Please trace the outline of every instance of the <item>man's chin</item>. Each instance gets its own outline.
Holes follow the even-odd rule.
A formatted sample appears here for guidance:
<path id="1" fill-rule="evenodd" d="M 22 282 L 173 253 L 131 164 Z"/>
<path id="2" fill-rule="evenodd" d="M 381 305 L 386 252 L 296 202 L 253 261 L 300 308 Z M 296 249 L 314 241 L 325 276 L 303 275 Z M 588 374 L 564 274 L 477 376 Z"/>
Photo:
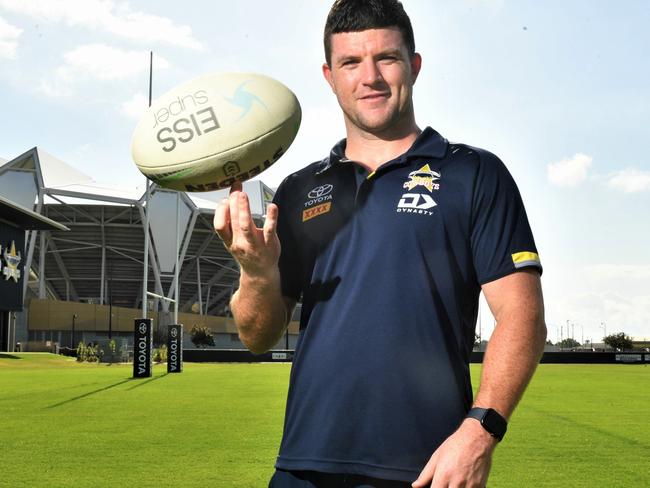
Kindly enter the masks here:
<path id="1" fill-rule="evenodd" d="M 397 124 L 398 118 L 396 117 L 378 117 L 374 118 L 359 118 L 353 119 L 354 125 L 366 132 L 373 134 L 380 134 L 388 130 L 390 130 Z"/>

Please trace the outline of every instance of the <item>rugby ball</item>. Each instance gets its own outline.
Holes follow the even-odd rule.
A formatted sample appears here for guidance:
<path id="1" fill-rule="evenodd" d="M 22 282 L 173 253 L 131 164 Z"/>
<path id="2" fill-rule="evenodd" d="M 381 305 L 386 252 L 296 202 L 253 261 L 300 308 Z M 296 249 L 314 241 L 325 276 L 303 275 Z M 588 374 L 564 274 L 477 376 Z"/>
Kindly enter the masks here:
<path id="1" fill-rule="evenodd" d="M 236 181 L 244 181 L 259 174 L 277 161 L 288 148 L 297 134 L 301 119 L 301 109 L 296 96 L 283 84 L 265 75 L 250 73 L 220 73 L 203 76 L 181 84 L 154 101 L 135 129 L 132 140 L 132 158 L 141 172 L 159 186 L 182 191 L 211 191 L 229 187 Z"/>

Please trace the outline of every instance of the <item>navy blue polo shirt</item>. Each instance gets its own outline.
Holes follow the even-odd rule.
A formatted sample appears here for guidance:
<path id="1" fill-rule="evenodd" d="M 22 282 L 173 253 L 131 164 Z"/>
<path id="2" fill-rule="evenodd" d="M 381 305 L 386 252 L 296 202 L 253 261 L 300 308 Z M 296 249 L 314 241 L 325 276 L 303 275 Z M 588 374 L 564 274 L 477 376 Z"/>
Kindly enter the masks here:
<path id="1" fill-rule="evenodd" d="M 279 207 L 278 232 L 282 248 L 279 264 L 283 295 L 303 300 L 300 333 L 292 366 L 283 437 L 276 466 L 282 469 L 361 474 L 378 478 L 413 481 L 438 446 L 458 427 L 473 402 L 468 363 L 473 343 L 481 285 L 529 266 L 542 270 L 520 194 L 504 164 L 488 151 L 449 142 L 431 128 L 425 129 L 407 152 L 371 173 L 344 157 L 345 140 L 338 144 L 327 158 L 288 176 L 279 187 L 274 200 Z"/>

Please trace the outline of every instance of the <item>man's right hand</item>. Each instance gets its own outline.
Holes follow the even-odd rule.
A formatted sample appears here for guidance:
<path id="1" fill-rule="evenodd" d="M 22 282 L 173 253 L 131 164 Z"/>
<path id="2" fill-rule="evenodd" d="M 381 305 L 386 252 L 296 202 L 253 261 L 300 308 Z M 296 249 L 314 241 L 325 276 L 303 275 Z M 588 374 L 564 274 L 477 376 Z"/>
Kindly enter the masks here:
<path id="1" fill-rule="evenodd" d="M 237 182 L 232 186 L 229 198 L 222 201 L 215 210 L 214 225 L 215 230 L 223 241 L 227 249 L 240 265 L 242 273 L 249 278 L 265 278 L 276 272 L 280 253 L 280 242 L 276 232 L 278 216 L 278 207 L 274 204 L 268 204 L 265 221 L 262 228 L 257 228 L 252 218 L 248 196 L 242 190 L 242 182 Z"/>
<path id="2" fill-rule="evenodd" d="M 278 263 L 280 254 L 280 242 L 276 231 L 278 218 L 278 206 L 269 203 L 265 222 L 262 228 L 257 227 L 252 219 L 248 197 L 242 190 L 241 182 L 232 186 L 229 198 L 222 201 L 215 212 L 214 227 L 227 249 L 238 262 L 240 266 L 239 288 L 232 297 L 230 305 L 240 338 L 249 350 L 255 354 L 260 354 L 267 351 L 277 343 L 286 327 L 296 301 L 282 296 Z"/>

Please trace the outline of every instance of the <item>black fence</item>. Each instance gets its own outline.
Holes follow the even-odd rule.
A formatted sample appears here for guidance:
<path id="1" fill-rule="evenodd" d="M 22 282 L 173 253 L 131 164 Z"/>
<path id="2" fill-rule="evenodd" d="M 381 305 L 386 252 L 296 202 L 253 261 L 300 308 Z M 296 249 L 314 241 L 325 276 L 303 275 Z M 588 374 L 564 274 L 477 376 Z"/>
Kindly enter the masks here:
<path id="1" fill-rule="evenodd" d="M 650 353 L 643 352 L 545 352 L 540 363 L 576 364 L 650 364 Z M 254 355 L 249 350 L 183 349 L 183 356 L 185 362 L 292 362 L 294 350 L 282 350 L 272 351 L 259 355 Z M 471 352 L 471 363 L 482 363 L 484 352 Z"/>
<path id="2" fill-rule="evenodd" d="M 241 362 L 246 363 L 269 362 L 292 362 L 294 350 L 275 350 L 259 355 L 255 355 L 247 350 L 199 349 L 183 349 L 183 362 Z M 540 362 L 544 364 L 650 364 L 650 352 L 545 352 Z M 471 352 L 470 363 L 482 363 L 484 352 Z M 67 356 L 76 357 L 77 353 L 76 349 L 66 348 L 60 348 L 59 353 Z"/>
<path id="3" fill-rule="evenodd" d="M 248 350 L 198 349 L 183 349 L 183 358 L 184 362 L 247 362 L 251 363 L 256 362 L 291 362 L 293 358 L 294 350 L 275 350 L 259 355 L 255 355 Z"/>
<path id="4" fill-rule="evenodd" d="M 540 363 L 545 364 L 642 364 L 646 364 L 650 363 L 650 353 L 644 352 L 595 352 L 585 351 L 583 352 L 545 352 L 542 357 Z M 482 363 L 484 352 L 472 352 L 471 359 L 471 363 Z"/>
<path id="5" fill-rule="evenodd" d="M 78 354 L 76 348 L 63 347 L 59 347 L 59 354 L 64 355 L 62 356 L 74 357 L 76 358 Z"/>

